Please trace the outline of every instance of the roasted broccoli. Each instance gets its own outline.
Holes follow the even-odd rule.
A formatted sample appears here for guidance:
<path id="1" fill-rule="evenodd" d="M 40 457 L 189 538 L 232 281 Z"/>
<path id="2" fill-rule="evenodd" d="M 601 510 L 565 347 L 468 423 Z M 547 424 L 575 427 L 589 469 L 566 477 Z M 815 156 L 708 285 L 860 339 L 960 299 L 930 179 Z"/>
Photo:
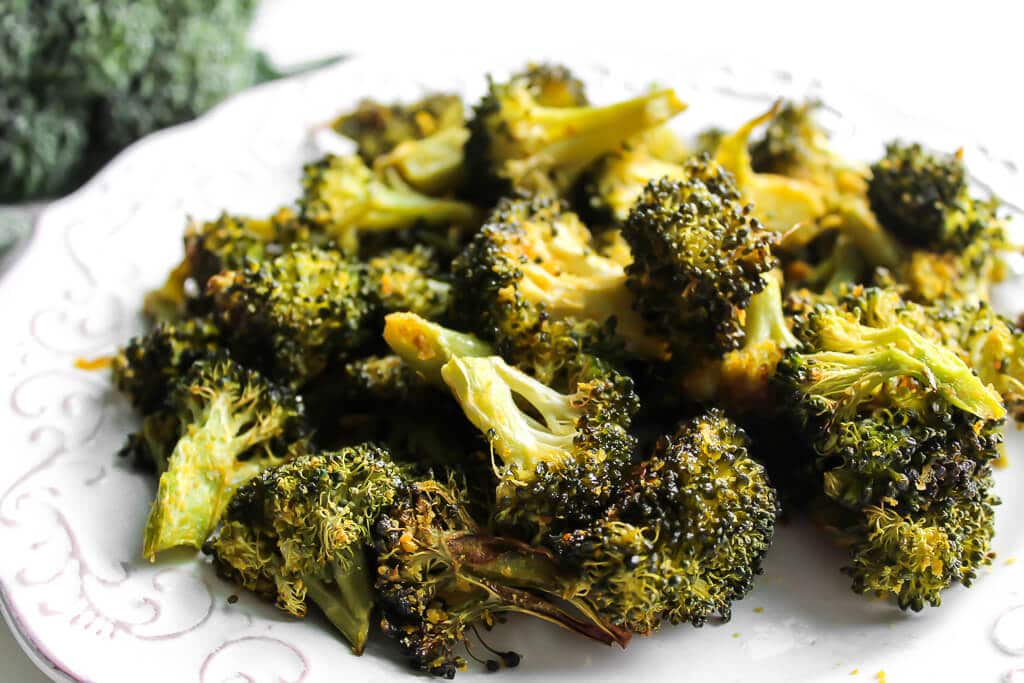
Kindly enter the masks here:
<path id="1" fill-rule="evenodd" d="M 472 225 L 477 219 L 477 209 L 471 205 L 456 200 L 433 198 L 406 187 L 392 185 L 374 173 L 357 157 L 328 155 L 319 161 L 305 166 L 302 183 L 303 195 L 299 201 L 302 219 L 328 235 L 348 251 L 353 252 L 358 248 L 359 232 L 391 231 L 418 225 L 443 225 L 447 224 Z"/>
<path id="2" fill-rule="evenodd" d="M 367 165 L 372 165 L 377 158 L 390 152 L 404 142 L 425 139 L 439 132 L 461 128 L 464 122 L 463 103 L 457 95 L 444 93 L 434 93 L 410 104 L 396 104 L 386 105 L 370 100 L 362 100 L 355 110 L 339 117 L 330 124 L 335 131 L 354 140 L 358 146 L 358 152 Z"/>
<path id="3" fill-rule="evenodd" d="M 593 107 L 570 103 L 571 97 L 550 96 L 550 86 L 537 87 L 536 79 L 527 74 L 518 74 L 505 83 L 489 81 L 487 94 L 475 108 L 468 125 L 471 133 L 465 147 L 467 193 L 478 201 L 491 203 L 514 188 L 560 192 L 567 191 L 586 166 L 624 141 L 643 131 L 660 125 L 685 108 L 672 90 L 653 92 L 633 99 L 602 107 Z"/>
<path id="4" fill-rule="evenodd" d="M 368 443 L 335 451 L 305 456 L 262 472 L 238 490 L 229 503 L 220 530 L 208 546 L 219 572 L 243 587 L 274 600 L 280 608 L 299 618 L 307 612 L 307 599 L 314 602 L 350 643 L 355 654 L 361 654 L 367 638 L 375 599 L 372 588 L 375 576 L 367 554 L 371 531 L 380 513 L 394 503 L 407 473 L 392 461 L 388 451 Z"/>
<path id="5" fill-rule="evenodd" d="M 454 283 L 453 306 L 456 318 L 465 326 L 496 342 L 499 353 L 515 363 L 532 364 L 529 357 L 546 348 L 536 344 L 542 331 L 563 347 L 558 338 L 573 336 L 585 351 L 609 350 L 613 345 L 609 327 L 624 341 L 627 350 L 645 356 L 664 356 L 665 343 L 646 334 L 644 321 L 634 309 L 623 262 L 601 253 L 588 229 L 563 201 L 544 197 L 502 200 L 452 268 Z M 554 321 L 565 321 L 564 329 L 556 331 Z"/>
<path id="6" fill-rule="evenodd" d="M 180 437 L 169 456 L 145 527 L 143 555 L 151 560 L 161 551 L 180 546 L 200 547 L 215 527 L 235 490 L 265 468 L 303 454 L 308 440 L 302 402 L 286 389 L 227 358 L 196 362 L 174 386 L 168 399 L 168 411 L 177 418 Z"/>
<path id="7" fill-rule="evenodd" d="M 208 280 L 207 290 L 213 301 L 217 317 L 233 355 L 262 370 L 275 380 L 298 387 L 317 375 L 334 359 L 342 359 L 376 337 L 380 329 L 380 304 L 374 284 L 365 264 L 348 260 L 338 252 L 307 246 L 295 246 L 276 258 L 256 264 L 251 263 L 236 271 L 225 271 Z"/>
<path id="8" fill-rule="evenodd" d="M 761 560 L 772 540 L 778 508 L 776 497 L 762 466 L 749 456 L 747 435 L 717 408 L 682 423 L 674 435 L 659 440 L 652 455 L 637 465 L 618 499 L 611 505 L 605 517 L 587 527 L 557 537 L 554 542 L 558 559 L 581 572 L 580 594 L 596 606 L 599 613 L 633 632 L 650 633 L 664 619 L 676 624 L 688 621 L 698 627 L 714 614 L 728 620 L 731 603 L 747 595 L 760 568 Z"/>
<path id="9" fill-rule="evenodd" d="M 743 339 L 743 313 L 752 296 L 766 286 L 762 275 L 777 265 L 770 249 L 777 236 L 764 227 L 741 202 L 731 174 L 705 156 L 686 162 L 684 180 L 662 179 L 649 183 L 631 212 L 621 232 L 633 251 L 633 263 L 626 267 L 629 287 L 650 331 L 670 342 L 674 353 L 710 352 L 714 355 L 739 347 Z"/>
<path id="10" fill-rule="evenodd" d="M 454 482 L 447 484 L 428 480 L 412 482 L 402 490 L 394 505 L 379 518 L 372 532 L 377 560 L 376 585 L 381 611 L 381 626 L 385 634 L 395 639 L 417 669 L 450 679 L 467 664 L 454 650 L 458 645 L 467 643 L 477 625 L 488 627 L 503 613 L 517 613 L 535 616 L 604 643 L 626 645 L 630 634 L 594 615 L 586 603 L 565 594 L 559 568 L 548 553 L 515 540 L 483 535 L 462 504 L 467 495 Z M 567 598 L 580 616 L 573 615 L 557 604 Z"/>
<path id="11" fill-rule="evenodd" d="M 431 319 L 442 319 L 448 314 L 452 295 L 452 284 L 441 278 L 433 252 L 427 247 L 418 246 L 411 249 L 396 248 L 380 254 L 368 260 L 368 266 L 384 311 L 389 312 L 410 312 Z"/>
<path id="12" fill-rule="evenodd" d="M 621 225 L 627 220 L 630 211 L 650 181 L 665 178 L 673 180 L 684 180 L 686 172 L 682 164 L 666 161 L 653 155 L 648 148 L 642 145 L 628 145 L 614 151 L 595 164 L 582 180 L 582 196 L 579 202 L 585 209 L 587 215 L 599 223 Z"/>

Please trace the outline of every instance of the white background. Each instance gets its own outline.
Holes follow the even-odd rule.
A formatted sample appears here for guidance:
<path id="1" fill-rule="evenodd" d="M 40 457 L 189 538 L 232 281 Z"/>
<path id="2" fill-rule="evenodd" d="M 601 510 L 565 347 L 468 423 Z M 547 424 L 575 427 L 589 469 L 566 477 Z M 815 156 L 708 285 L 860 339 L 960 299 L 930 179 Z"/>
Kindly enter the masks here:
<path id="1" fill-rule="evenodd" d="M 704 1 L 694 2 L 503 1 L 499 2 L 344 2 L 340 0 L 267 0 L 253 29 L 253 42 L 283 66 L 338 53 L 391 55 L 398 69 L 403 61 L 438 52 L 463 55 L 471 62 L 481 50 L 521 51 L 525 60 L 535 55 L 581 54 L 613 60 L 615 54 L 650 55 L 650 59 L 705 58 L 710 62 L 750 63 L 815 75 L 830 83 L 846 84 L 873 93 L 879 110 L 894 107 L 999 145 L 999 155 L 1024 162 L 1024 57 L 1024 5 L 1017 2 L 769 2 Z M 43 683 L 47 680 L 24 656 L 5 627 L 0 624 L 0 678 L 16 683 Z M 140 672 L 140 678 L 160 680 L 157 672 Z"/>

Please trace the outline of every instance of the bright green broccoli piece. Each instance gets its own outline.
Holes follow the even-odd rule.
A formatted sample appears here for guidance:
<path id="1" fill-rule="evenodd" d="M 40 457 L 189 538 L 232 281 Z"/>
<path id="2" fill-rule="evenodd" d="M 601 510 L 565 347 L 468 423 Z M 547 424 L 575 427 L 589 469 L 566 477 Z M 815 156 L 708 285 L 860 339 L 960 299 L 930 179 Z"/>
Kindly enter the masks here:
<path id="1" fill-rule="evenodd" d="M 765 287 L 763 275 L 777 265 L 770 251 L 777 237 L 752 216 L 750 207 L 742 205 L 732 175 L 705 156 L 687 162 L 683 180 L 660 179 L 649 184 L 630 213 L 621 233 L 632 249 L 633 261 L 626 269 L 638 309 L 652 332 L 669 341 L 674 353 L 684 357 L 697 352 L 717 354 L 740 347 L 744 338 L 743 313 L 751 298 Z"/>
<path id="2" fill-rule="evenodd" d="M 267 467 L 300 455 L 306 447 L 306 431 L 302 403 L 283 388 L 273 384 L 254 371 L 246 369 L 229 359 L 196 362 L 174 387 L 168 400 L 168 411 L 177 418 L 180 437 L 169 456 L 145 527 L 143 555 L 151 560 L 161 551 L 180 546 L 200 547 L 215 528 L 233 493 L 243 484 Z"/>
<path id="3" fill-rule="evenodd" d="M 580 594 L 596 606 L 599 613 L 633 632 L 650 633 L 665 619 L 672 623 L 689 622 L 698 627 L 714 614 L 728 620 L 733 602 L 743 598 L 750 590 L 773 537 L 778 508 L 777 500 L 763 467 L 749 456 L 747 434 L 716 408 L 681 424 L 674 435 L 659 440 L 652 455 L 636 466 L 621 495 L 609 509 L 605 517 L 590 526 L 561 536 L 555 542 L 556 554 L 566 565 L 578 568 L 582 576 Z"/>
<path id="4" fill-rule="evenodd" d="M 211 278 L 207 288 L 215 307 L 217 318 L 233 354 L 256 367 L 263 368 L 270 377 L 295 387 L 301 386 L 324 370 L 333 361 L 350 355 L 380 334 L 380 305 L 372 279 L 365 264 L 351 261 L 338 252 L 307 246 L 296 246 L 270 261 L 249 265 L 237 271 L 225 271 Z"/>
<path id="5" fill-rule="evenodd" d="M 208 546 L 219 572 L 243 587 L 274 600 L 280 608 L 299 618 L 306 615 L 308 601 L 313 602 L 349 641 L 355 654 L 361 654 L 367 639 L 374 602 L 372 565 L 365 550 L 371 541 L 371 531 L 379 514 L 394 503 L 407 473 L 392 461 L 387 450 L 368 443 L 335 451 L 305 456 L 266 470 L 239 489 L 229 503 L 218 535 Z"/>
<path id="6" fill-rule="evenodd" d="M 514 75 L 507 83 L 489 82 L 487 94 L 476 107 L 468 125 L 471 135 L 465 146 L 466 177 L 469 195 L 482 202 L 491 203 L 514 188 L 545 191 L 557 194 L 566 192 L 586 167 L 624 141 L 647 129 L 657 127 L 686 107 L 671 90 L 659 91 L 603 107 L 593 107 L 570 103 L 571 97 L 552 96 L 550 86 L 537 86 L 537 79 L 527 74 Z"/>

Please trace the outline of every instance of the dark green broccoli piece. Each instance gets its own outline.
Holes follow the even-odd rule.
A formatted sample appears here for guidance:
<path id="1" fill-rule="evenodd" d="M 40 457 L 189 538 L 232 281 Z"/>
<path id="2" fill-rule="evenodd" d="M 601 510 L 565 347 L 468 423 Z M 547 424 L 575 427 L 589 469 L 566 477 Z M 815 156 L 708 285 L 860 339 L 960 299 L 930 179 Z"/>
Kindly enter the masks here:
<path id="1" fill-rule="evenodd" d="M 695 351 L 716 354 L 740 347 L 744 338 L 742 311 L 766 284 L 762 275 L 777 265 L 770 251 L 777 237 L 752 216 L 750 207 L 740 204 L 733 176 L 705 156 L 687 162 L 683 180 L 660 179 L 649 184 L 629 215 L 621 233 L 632 249 L 634 261 L 626 269 L 637 306 L 652 332 L 668 340 L 674 352 L 685 357 Z"/>
<path id="2" fill-rule="evenodd" d="M 328 154 L 323 160 L 304 166 L 303 195 L 299 201 L 302 219 L 329 235 L 347 250 L 353 252 L 358 248 L 360 232 L 392 231 L 419 225 L 473 225 L 477 220 L 477 209 L 471 205 L 456 200 L 433 198 L 405 187 L 392 186 L 376 175 L 357 157 L 341 157 Z"/>
<path id="3" fill-rule="evenodd" d="M 445 485 L 433 480 L 411 482 L 373 527 L 374 547 L 377 558 L 376 587 L 381 609 L 381 626 L 385 634 L 396 640 L 415 668 L 449 679 L 467 666 L 465 660 L 454 651 L 467 641 L 477 625 L 488 627 L 503 613 L 517 613 L 535 616 L 605 644 L 627 644 L 630 634 L 596 616 L 585 602 L 573 599 L 562 579 L 559 568 L 548 553 L 515 540 L 483 535 L 463 506 L 468 494 L 453 482 Z M 568 597 L 579 617 L 558 605 Z"/>
<path id="4" fill-rule="evenodd" d="M 292 209 L 282 208 L 268 218 L 256 218 L 236 216 L 225 213 L 213 221 L 203 222 L 191 220 L 187 224 L 184 237 L 184 258 L 171 272 L 163 285 L 147 294 L 144 301 L 144 310 L 152 319 L 175 321 L 188 314 L 207 313 L 211 307 L 206 292 L 206 284 L 211 277 L 226 270 L 239 270 L 251 262 L 259 263 L 282 254 L 291 244 L 315 241 L 309 229 L 300 223 Z"/>
<path id="5" fill-rule="evenodd" d="M 333 360 L 347 357 L 380 334 L 380 303 L 366 265 L 348 260 L 338 252 L 309 246 L 295 246 L 273 260 L 248 265 L 239 270 L 222 272 L 209 280 L 207 288 L 215 307 L 217 318 L 233 354 L 256 367 L 263 368 L 270 377 L 295 387 L 300 386 L 323 371 Z"/>
<path id="6" fill-rule="evenodd" d="M 89 140 L 87 105 L 63 98 L 51 90 L 30 88 L 6 82 L 0 94 L 0 201 L 11 202 L 27 198 L 57 194 L 70 188 L 83 166 Z M 0 36 L 5 32 L 0 27 Z"/>
<path id="7" fill-rule="evenodd" d="M 515 75 L 506 84 L 489 81 L 487 94 L 475 108 L 469 123 L 470 137 L 465 146 L 467 193 L 480 202 L 492 203 L 513 188 L 561 193 L 567 191 L 585 167 L 627 139 L 649 128 L 657 127 L 685 108 L 672 90 L 653 92 L 633 99 L 602 107 L 568 105 L 564 96 L 552 97 L 550 86 L 538 86 L 535 77 L 527 73 Z M 562 94 L 563 85 L 556 89 Z"/>
<path id="8" fill-rule="evenodd" d="M 367 164 L 373 164 L 377 158 L 390 152 L 402 143 L 409 141 L 422 140 L 442 131 L 457 130 L 463 126 L 464 120 L 463 103 L 456 94 L 434 93 L 410 104 L 397 104 L 386 105 L 370 100 L 361 101 L 355 110 L 340 116 L 331 123 L 331 127 L 338 133 L 354 140 L 358 146 L 358 153 Z"/>
<path id="9" fill-rule="evenodd" d="M 307 444 L 302 402 L 284 388 L 226 358 L 195 362 L 174 387 L 168 399 L 167 411 L 177 418 L 180 437 L 166 460 L 167 468 L 161 475 L 156 498 L 150 511 L 145 530 L 143 555 L 151 560 L 161 551 L 180 546 L 200 547 L 216 526 L 233 493 L 242 485 L 267 467 L 301 455 Z"/>
<path id="10" fill-rule="evenodd" d="M 659 440 L 652 455 L 634 468 L 635 473 L 603 519 L 590 526 L 555 538 L 556 556 L 569 566 L 577 567 L 583 578 L 579 593 L 597 607 L 599 613 L 631 631 L 646 634 L 656 629 L 663 618 L 673 623 L 689 622 L 698 627 L 714 614 L 728 620 L 731 603 L 746 596 L 761 568 L 761 561 L 772 540 L 778 509 L 775 491 L 769 483 L 763 467 L 749 456 L 747 435 L 717 408 L 683 423 L 673 435 Z"/>
<path id="11" fill-rule="evenodd" d="M 306 616 L 308 600 L 314 602 L 347 639 L 356 655 L 362 653 L 367 637 L 375 598 L 372 588 L 374 576 L 366 551 L 377 516 L 394 503 L 406 473 L 392 461 L 387 450 L 368 443 L 335 451 L 306 456 L 266 470 L 238 490 L 229 502 L 219 534 L 207 546 L 220 573 L 243 587 L 275 601 L 280 608 L 299 618 Z"/>
<path id="12" fill-rule="evenodd" d="M 560 200 L 541 197 L 530 199 L 506 199 L 501 202 L 466 249 L 453 263 L 453 311 L 460 324 L 495 342 L 499 353 L 514 363 L 528 367 L 549 382 L 559 369 L 536 357 L 540 353 L 548 357 L 551 345 L 568 351 L 575 344 L 562 341 L 571 340 L 584 351 L 599 353 L 613 349 L 618 336 L 630 352 L 657 357 L 665 354 L 665 343 L 646 334 L 644 321 L 633 308 L 633 296 L 626 283 L 626 267 L 617 257 L 601 254 L 586 225 Z M 538 344 L 543 334 L 550 342 Z"/>
<path id="13" fill-rule="evenodd" d="M 195 362 L 215 355 L 221 348 L 221 332 L 213 322 L 204 318 L 182 320 L 176 323 L 162 322 L 145 334 L 134 338 L 114 356 L 111 366 L 113 382 L 117 389 L 126 395 L 137 410 L 144 415 L 152 414 L 164 406 L 171 389 Z"/>
<path id="14" fill-rule="evenodd" d="M 959 156 L 931 154 L 918 145 L 894 142 L 887 145 L 885 156 L 871 167 L 872 176 L 868 188 L 868 195 L 872 209 L 884 227 L 909 244 L 938 251 L 951 250 L 959 251 L 992 228 L 996 221 L 995 207 L 992 203 L 972 199 L 968 188 L 966 170 Z"/>

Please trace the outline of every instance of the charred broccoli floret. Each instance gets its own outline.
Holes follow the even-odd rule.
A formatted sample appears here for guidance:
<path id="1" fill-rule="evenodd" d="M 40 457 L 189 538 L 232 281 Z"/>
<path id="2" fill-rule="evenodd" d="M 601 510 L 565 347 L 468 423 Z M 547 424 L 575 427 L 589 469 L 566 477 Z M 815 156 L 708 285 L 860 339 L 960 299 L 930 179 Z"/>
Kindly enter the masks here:
<path id="1" fill-rule="evenodd" d="M 112 363 L 112 378 L 117 389 L 126 395 L 137 410 L 144 415 L 152 414 L 164 406 L 172 387 L 196 361 L 206 359 L 217 353 L 221 347 L 221 332 L 213 322 L 205 318 L 195 318 L 174 323 L 162 322 L 145 334 L 134 338 L 114 356 Z"/>
<path id="2" fill-rule="evenodd" d="M 308 600 L 314 602 L 350 643 L 355 654 L 361 654 L 368 634 L 374 602 L 372 568 L 365 549 L 371 543 L 370 532 L 379 514 L 394 503 L 406 472 L 392 462 L 389 452 L 368 443 L 335 451 L 301 457 L 286 464 L 265 470 L 238 490 L 229 503 L 219 534 L 207 546 L 220 573 L 243 587 L 275 601 L 280 608 L 297 617 L 305 617 Z"/>
<path id="3" fill-rule="evenodd" d="M 464 252 L 453 262 L 454 296 L 453 305 L 457 319 L 465 326 L 496 342 L 500 353 L 516 363 L 527 362 L 542 331 L 562 337 L 572 333 L 586 347 L 598 350 L 612 347 L 605 330 L 612 326 L 629 351 L 648 356 L 664 355 L 664 342 L 647 336 L 643 320 L 633 308 L 633 295 L 628 287 L 625 266 L 618 260 L 600 253 L 589 230 L 562 200 L 543 198 L 502 200 Z M 557 331 L 551 329 L 553 320 L 566 321 L 565 330 Z"/>
<path id="4" fill-rule="evenodd" d="M 284 252 L 290 244 L 310 242 L 313 238 L 308 228 L 300 223 L 292 209 L 282 208 L 267 219 L 234 216 L 224 213 L 214 221 L 204 222 L 190 220 L 186 228 L 184 239 L 184 259 L 171 272 L 163 286 L 148 293 L 144 301 L 144 310 L 155 320 L 177 320 L 190 313 L 203 313 L 208 306 L 205 296 L 206 284 L 209 278 L 225 270 L 239 270 L 248 262 L 260 262 L 274 258 Z"/>
<path id="5" fill-rule="evenodd" d="M 672 90 L 653 92 L 633 99 L 602 107 L 591 107 L 568 102 L 572 97 L 563 97 L 565 88 L 559 80 L 557 98 L 552 94 L 550 85 L 537 85 L 537 79 L 529 74 L 519 74 L 504 83 L 489 81 L 487 94 L 475 108 L 469 123 L 470 136 L 465 147 L 466 177 L 469 195 L 480 201 L 491 203 L 514 188 L 559 193 L 567 191 L 585 167 L 627 139 L 643 131 L 660 125 L 685 108 Z"/>
<path id="6" fill-rule="evenodd" d="M 583 601 L 570 600 L 581 616 L 571 614 L 551 600 L 563 599 L 559 568 L 548 553 L 514 540 L 483 535 L 464 508 L 465 492 L 453 483 L 446 485 L 429 480 L 409 483 L 393 505 L 379 519 L 373 530 L 377 564 L 376 586 L 381 608 L 381 626 L 385 634 L 395 639 L 417 669 L 450 679 L 467 664 L 455 651 L 456 647 L 467 642 L 476 625 L 490 626 L 501 613 L 520 613 L 544 619 L 603 643 L 626 645 L 629 634 L 595 616 Z"/>
<path id="7" fill-rule="evenodd" d="M 613 622 L 638 633 L 650 633 L 665 619 L 672 623 L 689 622 L 698 627 L 714 614 L 729 619 L 731 603 L 745 596 L 760 570 L 762 557 L 772 541 L 778 509 L 776 497 L 762 466 L 749 456 L 747 435 L 717 408 L 681 424 L 674 435 L 659 440 L 653 454 L 637 466 L 621 497 L 612 505 L 605 517 L 589 527 L 559 536 L 554 542 L 558 558 L 581 572 L 580 592 Z"/>
<path id="8" fill-rule="evenodd" d="M 149 514 L 144 535 L 144 556 L 152 560 L 158 552 L 179 546 L 201 547 L 218 522 L 233 493 L 243 484 L 267 467 L 301 455 L 307 445 L 307 433 L 302 402 L 285 388 L 273 384 L 256 372 L 245 368 L 226 358 L 195 362 L 187 374 L 176 383 L 168 399 L 168 411 L 177 418 L 179 439 L 167 459 L 167 467 L 161 476 L 156 497 Z"/>
<path id="9" fill-rule="evenodd" d="M 464 109 L 462 101 L 456 94 L 432 93 L 413 103 L 385 105 L 369 99 L 360 101 L 355 110 L 340 116 L 331 123 L 331 127 L 338 133 L 354 140 L 358 146 L 358 153 L 367 164 L 373 164 L 377 158 L 391 151 L 403 142 L 423 139 L 443 130 L 462 127 L 464 120 Z"/>
<path id="10" fill-rule="evenodd" d="M 626 269 L 637 306 L 652 332 L 670 342 L 674 353 L 709 352 L 715 355 L 739 347 L 743 338 L 743 310 L 766 283 L 762 275 L 777 265 L 770 248 L 777 237 L 752 216 L 749 206 L 741 205 L 732 175 L 705 156 L 687 162 L 683 180 L 660 179 L 649 184 L 632 210 L 621 232 L 631 247 L 634 261 Z"/>
<path id="11" fill-rule="evenodd" d="M 379 334 L 380 306 L 374 285 L 365 265 L 348 260 L 338 252 L 309 246 L 297 246 L 272 260 L 216 275 L 208 281 L 208 291 L 213 301 L 217 316 L 233 354 L 256 367 L 263 369 L 274 379 L 297 388 L 321 372 L 333 359 L 345 357 Z"/>
<path id="12" fill-rule="evenodd" d="M 303 180 L 303 195 L 299 201 L 302 219 L 330 236 L 347 250 L 353 252 L 357 249 L 359 232 L 391 231 L 420 225 L 473 224 L 477 219 L 477 210 L 471 205 L 455 200 L 434 198 L 420 193 L 410 188 L 393 185 L 373 173 L 358 157 L 328 155 L 319 161 L 305 166 Z"/>

